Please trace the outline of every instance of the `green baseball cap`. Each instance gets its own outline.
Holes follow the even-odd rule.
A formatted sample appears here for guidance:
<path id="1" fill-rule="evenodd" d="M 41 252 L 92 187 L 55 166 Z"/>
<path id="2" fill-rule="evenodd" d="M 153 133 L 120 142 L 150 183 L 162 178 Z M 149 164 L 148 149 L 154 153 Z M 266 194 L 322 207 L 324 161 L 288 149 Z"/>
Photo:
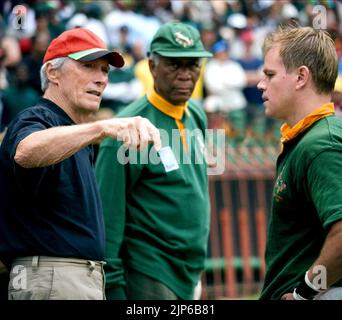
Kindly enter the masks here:
<path id="1" fill-rule="evenodd" d="M 176 22 L 171 22 L 165 24 L 160 27 L 154 36 L 151 43 L 150 48 L 150 53 L 156 53 L 162 56 L 167 57 L 193 57 L 197 58 L 208 57 L 212 57 L 212 54 L 204 49 L 198 30 L 190 25 L 182 23 Z"/>

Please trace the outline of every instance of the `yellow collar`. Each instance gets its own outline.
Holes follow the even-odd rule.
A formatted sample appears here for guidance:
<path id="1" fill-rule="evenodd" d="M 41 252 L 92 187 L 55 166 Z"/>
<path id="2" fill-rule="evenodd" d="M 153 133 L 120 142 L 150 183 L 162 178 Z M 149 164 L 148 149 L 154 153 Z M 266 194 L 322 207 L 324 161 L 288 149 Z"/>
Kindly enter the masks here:
<path id="1" fill-rule="evenodd" d="M 188 105 L 187 101 L 184 105 L 174 105 L 165 100 L 164 98 L 157 94 L 153 88 L 147 95 L 147 98 L 152 105 L 159 110 L 165 114 L 175 119 L 176 124 L 178 129 L 180 133 L 181 140 L 185 151 L 187 150 L 187 143 L 185 133 L 185 125 L 181 121 L 184 115 L 185 111 L 189 117 L 190 115 L 188 109 Z"/>
<path id="2" fill-rule="evenodd" d="M 183 117 L 185 111 L 188 115 L 190 115 L 187 109 L 187 102 L 183 105 L 174 105 L 165 100 L 165 99 L 156 93 L 154 89 L 147 94 L 147 98 L 152 105 L 165 114 L 175 119 L 176 120 L 181 120 Z"/>
<path id="3" fill-rule="evenodd" d="M 327 103 L 316 109 L 311 113 L 297 123 L 292 127 L 290 127 L 287 123 L 283 124 L 280 130 L 281 132 L 281 142 L 284 143 L 294 138 L 309 127 L 314 123 L 320 119 L 328 116 L 332 114 L 335 112 L 333 103 Z"/>

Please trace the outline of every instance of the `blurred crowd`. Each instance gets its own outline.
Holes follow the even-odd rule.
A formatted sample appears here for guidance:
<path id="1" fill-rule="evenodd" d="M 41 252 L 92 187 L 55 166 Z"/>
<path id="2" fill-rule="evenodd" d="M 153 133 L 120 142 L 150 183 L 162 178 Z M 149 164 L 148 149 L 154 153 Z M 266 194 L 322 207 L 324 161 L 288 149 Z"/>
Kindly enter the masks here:
<path id="1" fill-rule="evenodd" d="M 151 38 L 161 24 L 174 20 L 189 23 L 199 29 L 205 47 L 215 55 L 210 60 L 204 61 L 201 76 L 192 97 L 207 112 L 210 128 L 224 128 L 227 139 L 227 157 L 230 169 L 256 167 L 268 168 L 273 167 L 279 144 L 279 122 L 265 118 L 261 96 L 256 86 L 262 75 L 262 43 L 265 35 L 281 24 L 297 21 L 301 26 L 310 25 L 326 29 L 335 41 L 339 59 L 339 73 L 333 98 L 336 106 L 336 112 L 341 115 L 342 99 L 342 3 L 338 1 L 325 0 L 280 0 L 131 0 L 99 1 L 37 0 L 27 1 L 5 0 L 0 3 L 0 134 L 19 111 L 35 103 L 41 94 L 39 73 L 45 51 L 51 40 L 66 29 L 85 27 L 96 33 L 111 48 L 120 50 L 125 57 L 126 65 L 123 69 L 111 69 L 109 76 L 109 84 L 105 91 L 98 118 L 110 117 L 148 91 L 152 84 L 152 78 L 149 72 L 146 56 Z"/>

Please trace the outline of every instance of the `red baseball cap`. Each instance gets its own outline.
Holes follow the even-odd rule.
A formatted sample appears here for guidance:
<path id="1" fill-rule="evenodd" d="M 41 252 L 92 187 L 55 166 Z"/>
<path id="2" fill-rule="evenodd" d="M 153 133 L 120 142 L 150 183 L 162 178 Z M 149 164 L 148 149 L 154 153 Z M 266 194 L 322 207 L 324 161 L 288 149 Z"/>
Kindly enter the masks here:
<path id="1" fill-rule="evenodd" d="M 90 30 L 83 28 L 74 28 L 66 31 L 61 34 L 51 42 L 44 56 L 43 63 L 55 58 L 64 57 L 68 57 L 75 60 L 84 62 L 91 61 L 105 57 L 112 66 L 120 68 L 124 65 L 124 60 L 120 53 L 113 51 L 109 51 L 106 47 L 105 43 L 95 34 Z"/>

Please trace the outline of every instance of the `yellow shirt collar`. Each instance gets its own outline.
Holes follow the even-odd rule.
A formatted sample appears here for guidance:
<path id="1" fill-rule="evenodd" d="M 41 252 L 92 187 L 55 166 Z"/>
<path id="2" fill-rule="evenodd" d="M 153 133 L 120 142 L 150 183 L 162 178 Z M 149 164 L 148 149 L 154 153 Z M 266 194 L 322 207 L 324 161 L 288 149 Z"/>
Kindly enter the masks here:
<path id="1" fill-rule="evenodd" d="M 320 119 L 328 116 L 335 113 L 334 104 L 332 103 L 327 103 L 316 109 L 311 113 L 297 123 L 292 127 L 290 127 L 287 123 L 283 124 L 280 130 L 281 132 L 281 142 L 284 143 L 294 138 L 309 127 L 314 123 Z"/>
<path id="2" fill-rule="evenodd" d="M 147 98 L 152 105 L 165 114 L 175 119 L 176 120 L 181 120 L 183 117 L 185 111 L 188 115 L 190 115 L 187 108 L 188 108 L 188 104 L 187 102 L 183 105 L 174 105 L 165 100 L 165 99 L 158 94 L 157 94 L 155 90 L 153 89 L 147 94 Z"/>
<path id="3" fill-rule="evenodd" d="M 175 119 L 175 122 L 180 133 L 181 140 L 183 144 L 184 150 L 187 151 L 187 143 L 185 133 L 185 126 L 181 120 L 186 112 L 189 117 L 190 115 L 188 109 L 188 105 L 187 101 L 184 105 L 174 105 L 165 100 L 165 99 L 155 92 L 154 88 L 147 94 L 147 98 L 152 105 L 159 110 L 165 114 Z"/>

